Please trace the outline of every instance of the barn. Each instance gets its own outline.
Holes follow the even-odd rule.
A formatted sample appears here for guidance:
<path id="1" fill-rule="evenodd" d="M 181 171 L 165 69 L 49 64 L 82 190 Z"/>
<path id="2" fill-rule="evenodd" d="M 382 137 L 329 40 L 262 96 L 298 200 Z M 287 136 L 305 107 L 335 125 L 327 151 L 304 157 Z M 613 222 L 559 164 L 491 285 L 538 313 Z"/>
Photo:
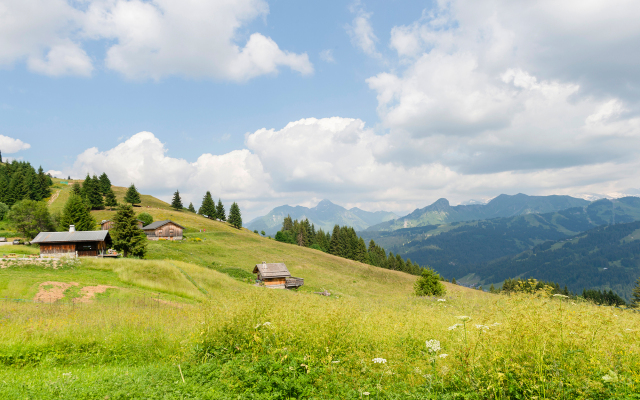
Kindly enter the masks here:
<path id="1" fill-rule="evenodd" d="M 150 224 L 142 228 L 146 235 L 148 240 L 182 240 L 184 227 L 170 220 L 165 220 L 163 221 L 157 221 Z"/>
<path id="2" fill-rule="evenodd" d="M 255 265 L 253 273 L 257 274 L 256 279 L 267 287 L 272 288 L 285 289 L 294 289 L 304 285 L 304 279 L 292 277 L 285 264 L 283 263 L 269 263 L 263 262 L 263 263 Z"/>
<path id="3" fill-rule="evenodd" d="M 30 242 L 39 244 L 40 248 L 40 255 L 55 256 L 76 256 L 80 257 L 89 256 L 97 256 L 106 254 L 112 243 L 108 230 L 92 231 L 75 231 L 73 224 L 68 232 L 41 232 Z"/>

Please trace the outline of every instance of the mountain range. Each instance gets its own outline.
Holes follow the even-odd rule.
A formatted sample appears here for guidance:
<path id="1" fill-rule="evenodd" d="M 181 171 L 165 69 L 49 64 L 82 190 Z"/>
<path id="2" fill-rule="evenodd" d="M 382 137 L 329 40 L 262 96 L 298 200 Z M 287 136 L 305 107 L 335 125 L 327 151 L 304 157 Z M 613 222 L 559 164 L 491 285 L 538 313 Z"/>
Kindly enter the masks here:
<path id="1" fill-rule="evenodd" d="M 255 219 L 246 224 L 246 228 L 253 230 L 264 231 L 268 235 L 274 235 L 281 229 L 284 218 L 289 215 L 293 219 L 303 220 L 307 219 L 315 225 L 316 229 L 321 228 L 326 231 L 331 231 L 336 224 L 342 226 L 350 226 L 357 230 L 363 230 L 373 225 L 398 218 L 395 213 L 383 211 L 369 212 L 356 207 L 349 209 L 343 207 L 335 204 L 326 199 L 319 202 L 317 206 L 312 208 L 300 206 L 292 206 L 286 205 L 277 207 L 272 210 L 266 215 Z"/>
<path id="2" fill-rule="evenodd" d="M 442 198 L 430 205 L 414 211 L 408 215 L 394 220 L 384 222 L 368 227 L 366 231 L 391 231 L 399 229 L 466 221 L 481 220 L 502 217 L 509 217 L 526 214 L 539 214 L 557 211 L 573 207 L 587 206 L 590 202 L 583 199 L 566 196 L 553 195 L 549 196 L 530 196 L 523 194 L 509 195 L 501 194 L 485 204 L 471 204 L 451 206 L 447 199 Z"/>

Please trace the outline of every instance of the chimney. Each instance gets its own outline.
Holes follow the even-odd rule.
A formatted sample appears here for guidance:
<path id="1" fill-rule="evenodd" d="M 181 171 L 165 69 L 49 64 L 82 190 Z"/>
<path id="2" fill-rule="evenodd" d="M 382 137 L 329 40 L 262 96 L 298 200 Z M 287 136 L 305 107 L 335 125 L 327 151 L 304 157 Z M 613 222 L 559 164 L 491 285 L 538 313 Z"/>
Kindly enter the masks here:
<path id="1" fill-rule="evenodd" d="M 75 227 L 74 225 L 70 225 L 69 228 L 69 232 L 75 232 Z"/>

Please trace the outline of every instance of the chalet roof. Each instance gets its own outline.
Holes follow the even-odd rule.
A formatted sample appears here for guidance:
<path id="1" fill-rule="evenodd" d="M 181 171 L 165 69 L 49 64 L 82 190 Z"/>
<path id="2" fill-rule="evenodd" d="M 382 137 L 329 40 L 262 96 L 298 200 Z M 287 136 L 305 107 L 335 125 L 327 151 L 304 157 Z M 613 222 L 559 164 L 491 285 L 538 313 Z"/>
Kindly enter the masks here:
<path id="1" fill-rule="evenodd" d="M 111 238 L 107 230 L 102 230 L 98 231 L 85 231 L 63 232 L 40 232 L 30 243 L 41 243 L 84 242 L 88 242 L 105 241 L 107 237 Z"/>
<path id="2" fill-rule="evenodd" d="M 144 230 L 153 230 L 163 226 L 169 223 L 171 223 L 183 229 L 185 229 L 184 227 L 170 220 L 165 220 L 161 221 L 156 221 L 142 228 Z"/>
<path id="3" fill-rule="evenodd" d="M 264 262 L 260 264 L 256 264 L 254 268 L 253 273 L 258 273 L 264 278 L 272 278 L 291 277 L 291 275 L 284 263 L 268 263 Z"/>

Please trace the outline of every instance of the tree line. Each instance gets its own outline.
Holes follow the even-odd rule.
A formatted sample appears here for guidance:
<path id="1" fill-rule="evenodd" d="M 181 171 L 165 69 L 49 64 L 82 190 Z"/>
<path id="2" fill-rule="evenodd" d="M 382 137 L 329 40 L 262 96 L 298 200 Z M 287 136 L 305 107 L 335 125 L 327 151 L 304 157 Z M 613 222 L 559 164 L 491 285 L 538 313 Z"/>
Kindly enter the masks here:
<path id="1" fill-rule="evenodd" d="M 276 233 L 275 240 L 300 246 L 312 248 L 334 255 L 382 268 L 401 271 L 416 275 L 420 275 L 422 268 L 417 264 L 408 259 L 406 261 L 399 255 L 387 254 L 384 249 L 371 240 L 368 247 L 362 238 L 358 236 L 352 227 L 335 225 L 332 232 L 324 232 L 322 228 L 316 229 L 314 225 L 307 219 L 299 221 L 293 219 L 288 215 L 283 222 L 282 229 Z"/>
<path id="2" fill-rule="evenodd" d="M 51 177 L 44 173 L 42 166 L 36 171 L 29 162 L 19 161 L 14 160 L 10 163 L 0 164 L 0 202 L 9 207 L 22 200 L 30 200 L 39 201 L 49 197 L 51 194 L 50 187 L 53 183 Z"/>
<path id="3" fill-rule="evenodd" d="M 242 227 L 242 218 L 240 209 L 237 203 L 233 202 L 229 210 L 229 214 L 227 219 L 226 210 L 220 198 L 217 204 L 217 206 L 209 190 L 205 194 L 201 205 L 197 212 L 197 214 L 213 220 L 226 221 L 233 226 L 239 229 Z M 178 211 L 185 209 L 178 189 L 177 189 L 172 198 L 171 207 Z M 195 208 L 191 202 L 186 209 L 191 212 L 196 212 Z"/>

